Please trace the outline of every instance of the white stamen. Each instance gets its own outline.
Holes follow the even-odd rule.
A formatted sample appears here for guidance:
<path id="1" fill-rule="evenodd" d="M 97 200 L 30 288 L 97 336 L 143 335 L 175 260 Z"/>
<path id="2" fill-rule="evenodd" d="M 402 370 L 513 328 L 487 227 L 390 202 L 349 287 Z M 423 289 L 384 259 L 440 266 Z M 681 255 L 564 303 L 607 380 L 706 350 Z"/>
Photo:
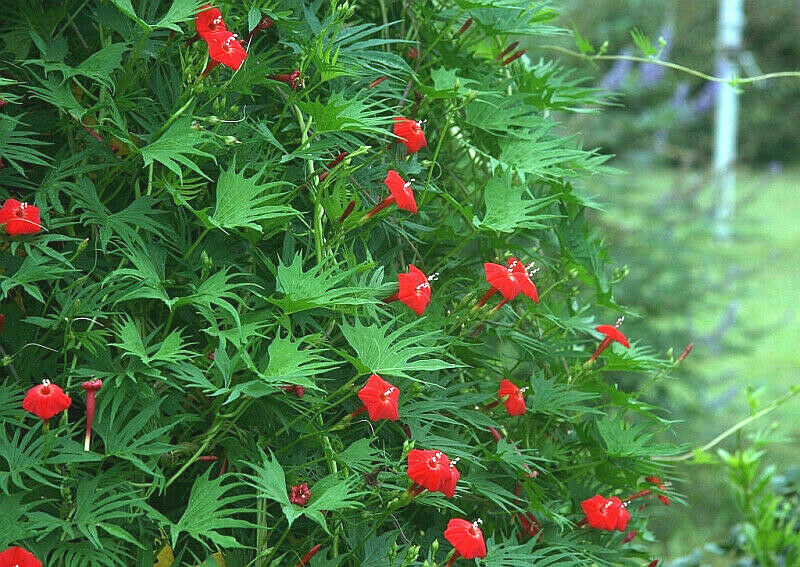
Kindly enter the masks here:
<path id="1" fill-rule="evenodd" d="M 482 521 L 479 517 L 475 522 L 472 523 L 473 527 L 477 529 L 479 525 L 483 524 L 482 523 Z"/>
<path id="2" fill-rule="evenodd" d="M 395 389 L 394 385 L 385 391 L 383 395 L 384 397 L 388 397 L 391 393 L 392 394 Z"/>
<path id="3" fill-rule="evenodd" d="M 619 317 L 616 322 L 615 324 L 615 328 L 619 328 L 622 323 L 624 322 L 625 317 L 624 315 L 620 317 Z"/>
<path id="4" fill-rule="evenodd" d="M 49 386 L 51 383 L 49 379 L 44 379 L 43 378 L 42 383 L 44 386 Z"/>
<path id="5" fill-rule="evenodd" d="M 530 389 L 529 387 L 525 387 L 520 389 L 520 394 L 524 394 L 526 391 Z"/>
<path id="6" fill-rule="evenodd" d="M 428 281 L 437 281 L 439 278 L 440 273 L 438 272 L 436 272 L 431 275 L 427 277 Z"/>
<path id="7" fill-rule="evenodd" d="M 453 468 L 454 468 L 456 464 L 460 461 L 460 457 L 456 457 L 453 461 L 451 461 L 450 467 Z"/>
<path id="8" fill-rule="evenodd" d="M 511 272 L 516 266 L 519 263 L 518 260 L 514 260 L 511 265 L 508 266 L 508 271 Z"/>
<path id="9" fill-rule="evenodd" d="M 416 180 L 413 178 L 404 184 L 403 189 L 406 189 L 410 187 L 411 183 L 415 182 Z"/>

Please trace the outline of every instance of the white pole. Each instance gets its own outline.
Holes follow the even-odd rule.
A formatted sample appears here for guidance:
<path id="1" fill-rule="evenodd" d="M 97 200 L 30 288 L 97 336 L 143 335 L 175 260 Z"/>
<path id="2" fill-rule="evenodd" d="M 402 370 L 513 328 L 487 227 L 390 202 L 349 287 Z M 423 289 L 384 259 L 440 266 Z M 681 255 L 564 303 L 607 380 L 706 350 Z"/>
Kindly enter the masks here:
<path id="1" fill-rule="evenodd" d="M 733 87 L 722 83 L 717 96 L 715 119 L 715 141 L 713 163 L 713 169 L 717 187 L 717 199 L 715 215 L 715 230 L 720 239 L 727 240 L 730 236 L 730 218 L 733 214 L 735 202 L 735 172 L 738 118 L 738 96 Z M 734 62 L 741 47 L 741 39 L 744 22 L 743 0 L 719 0 L 719 15 L 717 45 L 717 71 L 722 77 L 731 78 L 736 77 L 736 66 Z"/>

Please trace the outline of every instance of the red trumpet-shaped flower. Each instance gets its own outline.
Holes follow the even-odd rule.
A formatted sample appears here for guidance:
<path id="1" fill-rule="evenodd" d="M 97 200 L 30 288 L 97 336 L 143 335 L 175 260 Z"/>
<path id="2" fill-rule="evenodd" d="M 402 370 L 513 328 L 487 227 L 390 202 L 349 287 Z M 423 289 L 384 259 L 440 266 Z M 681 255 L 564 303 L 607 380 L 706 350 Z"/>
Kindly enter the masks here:
<path id="1" fill-rule="evenodd" d="M 525 389 L 521 389 L 507 379 L 501 379 L 498 395 L 500 399 L 506 398 L 503 403 L 509 416 L 517 416 L 526 414 L 526 407 L 524 395 Z"/>
<path id="2" fill-rule="evenodd" d="M 538 290 L 530 278 L 539 268 L 533 269 L 533 263 L 527 267 L 514 257 L 510 257 L 507 261 L 507 266 L 493 263 L 484 263 L 486 281 L 492 286 L 477 304 L 478 307 L 484 305 L 489 298 L 499 291 L 503 297 L 498 307 L 515 298 L 522 293 L 538 304 Z"/>
<path id="3" fill-rule="evenodd" d="M 285 385 L 280 388 L 286 392 L 295 393 L 298 398 L 302 399 L 304 395 L 305 391 L 305 387 L 298 385 Z"/>
<path id="4" fill-rule="evenodd" d="M 455 491 L 455 487 L 461 475 L 444 452 L 436 450 L 426 450 L 412 449 L 408 455 L 408 477 L 416 484 L 410 490 L 413 495 L 419 494 L 424 489 L 433 492 L 439 491 L 451 498 Z"/>
<path id="5" fill-rule="evenodd" d="M 398 292 L 383 300 L 387 303 L 399 300 L 410 308 L 418 315 L 422 315 L 430 302 L 431 298 L 432 290 L 430 282 L 438 280 L 438 273 L 427 276 L 412 264 L 409 264 L 409 269 L 408 273 L 402 273 L 398 274 Z"/>
<path id="6" fill-rule="evenodd" d="M 467 559 L 484 558 L 487 554 L 484 538 L 479 526 L 481 522 L 480 520 L 471 523 L 463 519 L 454 518 L 450 520 L 444 533 L 445 538 L 455 549 L 455 553 L 448 563 L 448 566 L 452 565 L 459 556 Z"/>
<path id="7" fill-rule="evenodd" d="M 387 174 L 384 182 L 391 194 L 385 198 L 364 216 L 364 220 L 368 219 L 393 203 L 397 203 L 398 208 L 409 211 L 413 214 L 418 213 L 417 206 L 411 184 L 414 180 L 405 182 L 399 174 L 395 170 L 390 170 Z"/>
<path id="8" fill-rule="evenodd" d="M 41 229 L 40 212 L 39 208 L 14 199 L 7 199 L 0 208 L 0 224 L 8 235 L 13 236 L 39 233 Z"/>
<path id="9" fill-rule="evenodd" d="M 54 416 L 70 407 L 71 403 L 71 398 L 58 386 L 45 379 L 41 384 L 29 389 L 26 394 L 22 404 L 23 409 L 27 410 L 43 420 L 48 420 Z"/>
<path id="10" fill-rule="evenodd" d="M 321 544 L 316 544 L 300 559 L 296 565 L 296 567 L 303 567 L 310 562 L 313 557 L 318 553 L 322 546 Z"/>
<path id="11" fill-rule="evenodd" d="M 20 547 L 11 547 L 0 552 L 0 567 L 42 567 L 42 563 L 30 552 Z"/>
<path id="12" fill-rule="evenodd" d="M 215 67 L 220 64 L 235 70 L 239 69 L 248 55 L 235 35 L 227 31 L 211 32 L 204 38 L 208 44 L 209 54 L 211 60 L 203 74 L 204 77 Z"/>
<path id="13" fill-rule="evenodd" d="M 86 406 L 86 429 L 84 450 L 89 452 L 93 421 L 95 412 L 96 402 L 96 393 L 102 386 L 103 382 L 100 380 L 92 380 L 81 383 L 81 387 L 85 390 L 87 395 Z"/>
<path id="14" fill-rule="evenodd" d="M 405 146 L 408 153 L 415 153 L 427 145 L 426 139 L 420 123 L 410 119 L 402 117 L 396 117 L 393 132 L 399 138 L 401 143 Z"/>
<path id="15" fill-rule="evenodd" d="M 0 314 L 0 333 L 2 333 L 2 331 L 4 324 L 5 318 L 4 314 Z"/>
<path id="16" fill-rule="evenodd" d="M 220 10 L 209 5 L 205 5 L 196 15 L 195 20 L 196 31 L 198 36 L 203 39 L 208 41 L 208 36 L 218 32 L 226 32 L 227 28 L 221 14 Z"/>
<path id="17" fill-rule="evenodd" d="M 629 343 L 625 335 L 618 328 L 624 320 L 624 317 L 620 317 L 616 322 L 614 326 L 608 325 L 600 325 L 596 327 L 596 330 L 606 336 L 605 337 L 586 364 L 590 364 L 610 345 L 613 340 L 621 344 L 626 348 L 629 348 Z"/>
<path id="18" fill-rule="evenodd" d="M 443 475 L 442 481 L 440 485 L 439 490 L 445 497 L 450 498 L 454 496 L 458 481 L 460 480 L 460 473 L 456 467 L 459 457 L 450 462 L 448 469 L 449 475 Z"/>
<path id="19" fill-rule="evenodd" d="M 400 395 L 400 391 L 397 387 L 386 381 L 376 374 L 372 374 L 368 379 L 366 384 L 358 393 L 359 398 L 363 403 L 371 421 L 377 421 L 383 419 L 387 419 L 391 421 L 397 421 L 398 417 L 398 403 Z"/>
<path id="20" fill-rule="evenodd" d="M 625 531 L 630 517 L 630 515 L 622 501 L 616 496 L 607 499 L 600 495 L 597 495 L 582 502 L 581 506 L 586 516 L 586 520 L 591 527 L 598 529 L 611 531 L 612 530 Z"/>
<path id="21" fill-rule="evenodd" d="M 263 14 L 261 18 L 256 25 L 250 32 L 248 36 L 248 41 L 252 39 L 255 35 L 262 31 L 265 31 L 269 29 L 274 25 L 274 21 L 269 17 Z"/>
<path id="22" fill-rule="evenodd" d="M 290 490 L 289 499 L 291 503 L 301 506 L 305 506 L 311 497 L 311 492 L 306 482 L 301 484 L 292 486 Z"/>

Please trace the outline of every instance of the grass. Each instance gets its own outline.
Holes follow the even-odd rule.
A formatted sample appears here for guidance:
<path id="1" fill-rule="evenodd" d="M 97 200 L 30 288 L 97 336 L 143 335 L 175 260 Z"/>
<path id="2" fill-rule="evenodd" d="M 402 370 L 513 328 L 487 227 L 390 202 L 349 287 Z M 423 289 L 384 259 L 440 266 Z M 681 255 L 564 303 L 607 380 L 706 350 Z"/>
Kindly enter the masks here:
<path id="1" fill-rule="evenodd" d="M 685 176 L 669 169 L 644 170 L 632 165 L 625 176 L 608 180 L 599 197 L 608 205 L 607 216 L 619 224 L 627 238 L 637 238 L 639 254 L 644 254 L 665 274 L 649 274 L 636 280 L 638 288 L 627 292 L 649 306 L 657 316 L 650 328 L 669 330 L 682 326 L 691 330 L 685 341 L 697 343 L 680 376 L 667 387 L 672 407 L 684 410 L 674 417 L 683 421 L 677 428 L 681 439 L 697 447 L 749 414 L 747 389 L 756 389 L 764 403 L 778 397 L 800 381 L 800 356 L 797 345 L 800 334 L 800 273 L 798 262 L 800 246 L 800 168 L 773 175 L 763 171 L 740 171 L 737 186 L 738 207 L 734 224 L 735 235 L 730 242 L 719 242 L 711 236 L 712 222 L 704 215 L 691 233 L 673 240 L 664 234 L 682 231 L 681 215 L 690 215 L 678 206 L 661 216 L 659 208 L 666 192 L 684 189 L 686 184 L 697 182 L 695 203 L 702 207 L 711 205 L 714 189 L 698 175 Z M 664 559 L 682 556 L 712 541 L 724 540 L 736 519 L 732 501 L 717 465 L 683 465 L 675 470 L 678 490 L 686 494 L 689 508 L 676 504 L 663 510 L 663 517 L 651 527 L 661 544 Z M 776 464 L 779 470 L 798 464 L 797 456 L 800 445 L 800 396 L 745 430 L 743 438 L 732 437 L 724 446 L 731 448 L 751 434 L 775 423 L 764 464 Z M 693 304 L 690 312 L 658 310 L 666 292 L 704 299 Z M 692 276 L 681 280 L 669 279 L 670 264 Z M 619 299 L 627 304 L 626 286 L 622 284 Z M 641 267 L 624 257 L 633 272 Z M 674 246 L 675 242 L 690 242 L 691 246 Z M 675 282 L 673 290 L 662 282 Z M 707 557 L 703 565 L 715 564 Z M 728 325 L 720 325 L 728 314 Z M 679 351 L 683 343 L 673 345 Z"/>

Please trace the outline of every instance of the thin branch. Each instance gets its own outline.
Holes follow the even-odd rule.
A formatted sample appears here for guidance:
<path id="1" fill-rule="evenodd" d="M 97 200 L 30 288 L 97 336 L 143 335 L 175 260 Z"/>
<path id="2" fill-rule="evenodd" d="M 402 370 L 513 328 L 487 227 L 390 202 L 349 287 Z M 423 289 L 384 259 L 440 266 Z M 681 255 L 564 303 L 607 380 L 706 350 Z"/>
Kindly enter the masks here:
<path id="1" fill-rule="evenodd" d="M 754 83 L 771 79 L 782 78 L 793 78 L 800 79 L 800 71 L 789 71 L 775 72 L 749 77 L 724 78 L 711 75 L 674 63 L 643 57 L 620 55 L 591 55 L 552 45 L 545 45 L 541 48 L 590 61 L 616 61 L 621 60 L 653 64 L 675 70 L 713 82 L 730 84 L 732 86 Z"/>

